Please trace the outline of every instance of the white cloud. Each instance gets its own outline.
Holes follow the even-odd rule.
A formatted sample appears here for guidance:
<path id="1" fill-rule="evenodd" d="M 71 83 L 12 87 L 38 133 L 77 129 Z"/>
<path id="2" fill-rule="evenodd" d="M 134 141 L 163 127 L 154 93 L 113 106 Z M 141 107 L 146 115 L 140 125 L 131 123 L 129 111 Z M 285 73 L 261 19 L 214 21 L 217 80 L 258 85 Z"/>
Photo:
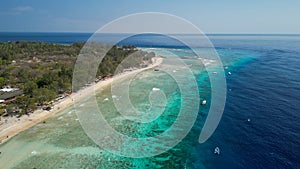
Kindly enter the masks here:
<path id="1" fill-rule="evenodd" d="M 13 11 L 20 12 L 24 12 L 31 11 L 34 9 L 30 6 L 20 6 L 13 8 Z"/>

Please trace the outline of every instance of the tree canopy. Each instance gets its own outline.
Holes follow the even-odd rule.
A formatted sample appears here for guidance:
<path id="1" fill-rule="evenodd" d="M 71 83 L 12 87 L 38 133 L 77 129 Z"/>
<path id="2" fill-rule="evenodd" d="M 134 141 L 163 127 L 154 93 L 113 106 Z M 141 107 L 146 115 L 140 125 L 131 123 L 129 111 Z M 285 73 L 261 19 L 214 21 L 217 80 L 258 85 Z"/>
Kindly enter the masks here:
<path id="1" fill-rule="evenodd" d="M 5 109 L 10 113 L 18 109 L 20 114 L 27 113 L 52 100 L 64 93 L 70 93 L 72 90 L 72 80 L 74 67 L 77 57 L 81 52 L 85 44 L 83 43 L 75 43 L 71 45 L 54 44 L 50 43 L 18 41 L 16 42 L 0 43 L 0 87 L 8 86 L 13 87 L 20 88 L 24 94 L 20 96 L 18 96 L 16 100 L 0 107 L 0 114 Z M 92 42 L 90 46 L 96 46 L 97 51 L 87 51 L 87 53 L 96 53 L 108 48 L 110 49 L 105 55 L 102 61 L 98 66 L 98 70 L 96 76 L 105 76 L 114 74 L 118 66 L 123 68 L 121 70 L 131 67 L 139 67 L 143 66 L 151 61 L 151 58 L 155 56 L 153 53 L 148 53 L 137 49 L 133 46 L 114 46 Z"/>

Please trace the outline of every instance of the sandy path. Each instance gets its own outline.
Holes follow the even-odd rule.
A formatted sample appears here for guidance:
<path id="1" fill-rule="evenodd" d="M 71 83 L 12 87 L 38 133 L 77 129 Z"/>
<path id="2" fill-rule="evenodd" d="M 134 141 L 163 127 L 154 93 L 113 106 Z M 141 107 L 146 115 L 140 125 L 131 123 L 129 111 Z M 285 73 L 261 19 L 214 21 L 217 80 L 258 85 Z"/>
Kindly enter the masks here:
<path id="1" fill-rule="evenodd" d="M 153 63 L 153 64 L 149 65 L 148 67 L 127 72 L 117 75 L 112 78 L 96 83 L 77 92 L 61 100 L 57 103 L 55 103 L 52 110 L 51 111 L 41 110 L 37 110 L 32 113 L 28 116 L 24 115 L 18 119 L 17 117 L 2 118 L 1 120 L 2 124 L 0 126 L 0 143 L 2 143 L 6 141 L 17 134 L 37 124 L 44 121 L 51 116 L 62 110 L 71 106 L 74 104 L 74 98 L 76 98 L 76 101 L 85 98 L 91 94 L 112 83 L 113 80 L 117 80 L 119 79 L 126 78 L 126 77 L 157 66 L 161 64 L 163 60 L 163 58 L 157 57 L 152 59 Z M 6 120 L 8 121 L 6 122 L 2 122 Z"/>

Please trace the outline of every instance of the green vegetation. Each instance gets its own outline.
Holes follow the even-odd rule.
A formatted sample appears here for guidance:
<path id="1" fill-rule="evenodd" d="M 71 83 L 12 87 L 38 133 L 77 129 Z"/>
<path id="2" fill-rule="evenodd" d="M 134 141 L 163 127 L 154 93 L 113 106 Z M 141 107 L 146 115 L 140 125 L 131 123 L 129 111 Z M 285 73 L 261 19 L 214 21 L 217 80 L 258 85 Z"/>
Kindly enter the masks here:
<path id="1" fill-rule="evenodd" d="M 75 43 L 71 45 L 65 45 L 35 42 L 27 42 L 20 41 L 16 42 L 0 43 L 0 87 L 8 86 L 12 87 L 19 88 L 23 91 L 23 94 L 19 96 L 14 100 L 0 106 L 0 115 L 6 112 L 11 113 L 17 112 L 21 114 L 32 112 L 34 110 L 38 107 L 45 105 L 59 96 L 67 93 L 71 93 L 72 89 L 72 85 L 71 85 L 73 73 L 74 65 L 79 54 L 85 43 Z M 103 51 L 106 49 L 111 48 L 106 54 L 98 68 L 97 76 L 105 77 L 105 76 L 113 74 L 118 66 L 128 55 L 133 55 L 122 64 L 122 68 L 118 68 L 119 71 L 126 68 L 133 67 L 139 67 L 144 66 L 150 62 L 154 54 L 141 51 L 132 46 L 124 46 L 122 47 L 112 46 L 96 43 L 92 43 L 86 46 L 97 46 L 97 50 Z M 87 47 L 85 53 L 92 53 L 94 52 Z"/>

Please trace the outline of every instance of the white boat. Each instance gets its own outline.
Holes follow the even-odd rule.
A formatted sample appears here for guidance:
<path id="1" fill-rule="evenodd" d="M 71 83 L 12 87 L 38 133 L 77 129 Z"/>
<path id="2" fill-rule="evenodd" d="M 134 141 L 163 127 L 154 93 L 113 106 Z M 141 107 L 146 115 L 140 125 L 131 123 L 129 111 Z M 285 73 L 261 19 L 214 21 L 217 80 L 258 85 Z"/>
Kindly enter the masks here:
<path id="1" fill-rule="evenodd" d="M 204 99 L 201 104 L 204 105 L 207 103 L 206 99 L 205 101 Z"/>
<path id="2" fill-rule="evenodd" d="M 219 147 L 216 147 L 214 151 L 214 155 L 215 154 L 219 155 L 220 154 L 220 150 Z"/>
<path id="3" fill-rule="evenodd" d="M 153 88 L 152 91 L 159 91 L 161 89 L 157 88 Z"/>
<path id="4" fill-rule="evenodd" d="M 231 72 L 228 72 L 228 75 L 231 75 Z"/>

